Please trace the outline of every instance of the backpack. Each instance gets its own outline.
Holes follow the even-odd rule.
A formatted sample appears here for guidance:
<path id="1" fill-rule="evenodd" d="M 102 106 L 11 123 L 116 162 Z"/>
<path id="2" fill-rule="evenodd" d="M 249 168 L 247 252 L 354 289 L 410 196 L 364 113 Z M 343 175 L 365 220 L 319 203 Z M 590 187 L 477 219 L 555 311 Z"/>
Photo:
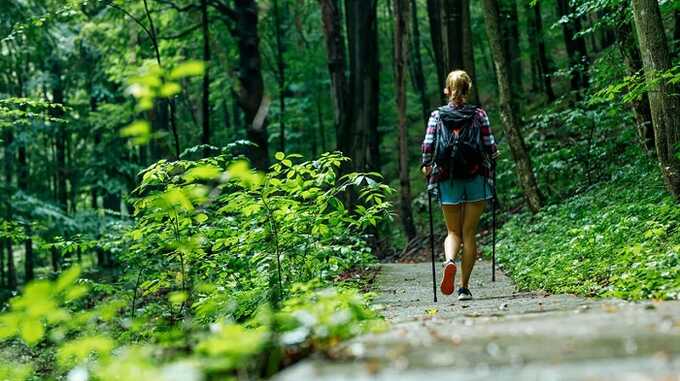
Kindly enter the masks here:
<path id="1" fill-rule="evenodd" d="M 439 107 L 440 122 L 436 136 L 434 161 L 443 171 L 448 173 L 449 178 L 460 179 L 468 179 L 477 175 L 480 171 L 483 161 L 483 154 L 481 140 L 481 132 L 479 126 L 474 121 L 477 110 L 476 106 L 466 105 L 456 110 L 450 106 Z"/>

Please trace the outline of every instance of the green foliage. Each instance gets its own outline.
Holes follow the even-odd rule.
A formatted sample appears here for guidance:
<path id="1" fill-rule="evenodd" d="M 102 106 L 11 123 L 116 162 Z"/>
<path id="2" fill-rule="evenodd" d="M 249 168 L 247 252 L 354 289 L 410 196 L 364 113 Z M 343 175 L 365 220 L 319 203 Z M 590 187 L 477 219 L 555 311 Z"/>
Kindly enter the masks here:
<path id="1" fill-rule="evenodd" d="M 680 279 L 676 270 L 680 264 L 680 211 L 675 200 L 665 194 L 659 174 L 653 166 L 638 162 L 620 168 L 611 182 L 603 182 L 584 193 L 558 204 L 547 207 L 536 216 L 524 214 L 513 217 L 501 230 L 498 252 L 500 262 L 522 289 L 541 289 L 557 293 L 573 293 L 592 296 L 611 296 L 634 300 L 651 298 L 658 299 L 680 299 Z"/>

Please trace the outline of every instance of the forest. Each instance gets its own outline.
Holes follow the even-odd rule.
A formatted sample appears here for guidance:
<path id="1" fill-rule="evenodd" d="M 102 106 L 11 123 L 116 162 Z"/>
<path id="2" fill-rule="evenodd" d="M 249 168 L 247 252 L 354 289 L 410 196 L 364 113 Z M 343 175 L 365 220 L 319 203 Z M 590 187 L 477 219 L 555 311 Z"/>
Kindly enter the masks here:
<path id="1" fill-rule="evenodd" d="M 630 300 L 680 300 L 680 0 L 6 0 L 0 2 L 0 372 L 0 380 L 243 380 L 268 378 L 311 355 L 327 354 L 343 341 L 362 334 L 390 329 L 374 299 L 372 284 L 381 263 L 429 261 L 428 191 L 421 170 L 421 144 L 431 112 L 447 102 L 442 90 L 448 73 L 459 68 L 470 74 L 473 86 L 469 101 L 487 110 L 500 153 L 496 169 L 498 263 L 520 289 Z M 481 217 L 480 257 L 491 256 L 491 208 Z M 446 235 L 441 212 L 435 207 L 436 239 Z"/>

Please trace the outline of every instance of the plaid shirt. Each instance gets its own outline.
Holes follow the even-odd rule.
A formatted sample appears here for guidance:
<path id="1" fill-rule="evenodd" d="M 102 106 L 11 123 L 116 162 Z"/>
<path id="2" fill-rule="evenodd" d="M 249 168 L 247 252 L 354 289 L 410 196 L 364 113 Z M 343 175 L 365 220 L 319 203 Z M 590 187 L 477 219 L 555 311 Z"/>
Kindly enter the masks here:
<path id="1" fill-rule="evenodd" d="M 448 172 L 444 171 L 433 162 L 434 160 L 435 141 L 438 128 L 441 124 L 439 110 L 434 110 L 429 119 L 424 140 L 421 147 L 422 155 L 422 162 L 421 166 L 433 166 L 432 171 L 429 177 L 429 183 L 428 188 L 432 188 L 440 181 L 445 180 L 448 176 Z M 497 150 L 495 139 L 492 133 L 488 117 L 486 113 L 482 108 L 478 108 L 473 121 L 479 127 L 481 136 L 482 144 L 485 152 L 484 159 L 480 174 L 488 179 L 491 179 L 492 161 L 491 157 L 496 154 Z M 456 108 L 461 106 L 449 105 Z"/>

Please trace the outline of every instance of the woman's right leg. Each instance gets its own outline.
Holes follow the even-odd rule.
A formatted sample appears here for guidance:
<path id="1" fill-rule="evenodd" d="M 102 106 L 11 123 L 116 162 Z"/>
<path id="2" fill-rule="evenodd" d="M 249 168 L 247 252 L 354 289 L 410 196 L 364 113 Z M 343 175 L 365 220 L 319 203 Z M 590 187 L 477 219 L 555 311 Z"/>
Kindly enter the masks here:
<path id="1" fill-rule="evenodd" d="M 442 205 L 443 212 L 447 229 L 447 236 L 444 243 L 445 255 L 447 260 L 453 261 L 460 248 L 463 241 L 463 209 L 462 205 Z"/>

